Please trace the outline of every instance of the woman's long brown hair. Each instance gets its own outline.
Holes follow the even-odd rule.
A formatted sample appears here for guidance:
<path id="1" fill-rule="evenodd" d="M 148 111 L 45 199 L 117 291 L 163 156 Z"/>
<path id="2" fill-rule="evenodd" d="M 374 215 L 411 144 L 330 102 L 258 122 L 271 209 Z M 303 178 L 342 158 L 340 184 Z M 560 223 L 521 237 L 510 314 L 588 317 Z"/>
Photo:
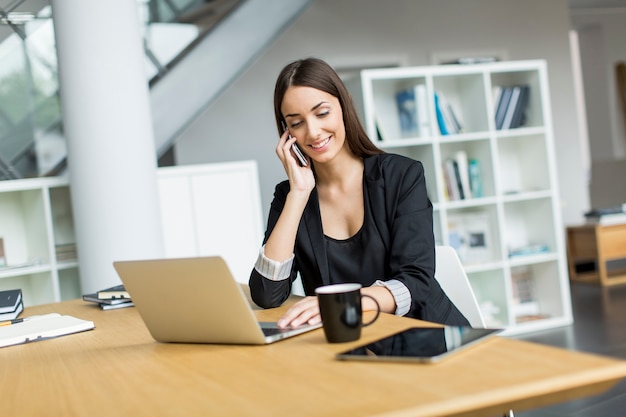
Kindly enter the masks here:
<path id="1" fill-rule="evenodd" d="M 352 153 L 360 157 L 384 153 L 381 149 L 374 145 L 367 135 L 360 121 L 351 96 L 340 78 L 331 66 L 321 59 L 313 58 L 306 58 L 291 63 L 284 67 L 277 79 L 274 94 L 274 108 L 277 126 L 279 134 L 283 134 L 283 116 L 281 110 L 282 102 L 287 89 L 292 86 L 301 86 L 314 88 L 325 92 L 337 98 L 342 109 L 346 135 L 346 141 Z"/>

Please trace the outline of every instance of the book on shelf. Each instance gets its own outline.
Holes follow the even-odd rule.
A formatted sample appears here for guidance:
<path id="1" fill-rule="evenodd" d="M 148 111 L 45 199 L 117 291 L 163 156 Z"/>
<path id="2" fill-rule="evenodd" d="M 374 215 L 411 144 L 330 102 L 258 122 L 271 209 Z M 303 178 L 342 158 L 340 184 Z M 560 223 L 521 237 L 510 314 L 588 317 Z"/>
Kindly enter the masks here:
<path id="1" fill-rule="evenodd" d="M 55 247 L 56 259 L 59 261 L 65 261 L 76 260 L 77 258 L 76 243 L 70 243 L 68 244 L 57 244 Z"/>
<path id="2" fill-rule="evenodd" d="M 0 321 L 4 321 L 16 319 L 20 315 L 24 308 L 21 289 L 14 289 L 8 290 L 0 291 Z"/>
<path id="3" fill-rule="evenodd" d="M 509 101 L 512 91 L 512 87 L 507 87 L 500 86 L 496 87 L 500 90 L 496 104 L 495 113 L 495 125 L 498 130 L 502 129 L 502 125 Z"/>
<path id="4" fill-rule="evenodd" d="M 478 160 L 468 158 L 467 153 L 463 150 L 459 150 L 451 157 L 444 159 L 442 170 L 444 175 L 445 193 L 449 201 L 482 197 L 483 195 L 481 174 Z"/>
<path id="5" fill-rule="evenodd" d="M 511 86 L 511 92 L 506 110 L 504 116 L 502 123 L 501 129 L 506 130 L 511 128 L 511 124 L 515 110 L 518 105 L 521 91 L 521 86 Z"/>
<path id="6" fill-rule="evenodd" d="M 460 196 L 456 180 L 455 168 L 454 166 L 455 162 L 452 158 L 447 158 L 443 163 L 442 169 L 444 178 L 445 188 L 445 194 L 449 200 L 456 200 L 460 199 Z"/>
<path id="7" fill-rule="evenodd" d="M 97 297 L 100 299 L 130 299 L 131 297 L 129 293 L 125 289 L 123 283 L 112 287 L 101 290 L 97 292 Z"/>
<path id="8" fill-rule="evenodd" d="M 414 88 L 407 88 L 397 92 L 395 96 L 401 133 L 405 136 L 417 136 L 418 132 L 417 111 L 417 103 Z"/>
<path id="9" fill-rule="evenodd" d="M 430 130 L 428 114 L 426 88 L 424 84 L 418 84 L 413 87 L 408 88 L 398 91 L 395 96 L 400 126 L 400 131 L 403 136 L 413 136 L 426 137 L 431 135 Z"/>
<path id="10" fill-rule="evenodd" d="M 377 137 L 378 142 L 379 141 L 383 141 L 387 140 L 391 137 L 390 136 L 387 131 L 383 126 L 382 122 L 378 116 L 375 116 L 375 125 Z"/>
<path id="11" fill-rule="evenodd" d="M 444 166 L 443 168 L 446 187 L 448 197 L 449 195 L 449 200 L 459 200 L 463 198 L 461 193 L 459 177 L 458 172 L 458 165 L 457 161 L 452 158 L 448 158 L 443 162 Z"/>
<path id="12" fill-rule="evenodd" d="M 508 128 L 517 128 L 526 124 L 526 110 L 528 106 L 529 97 L 530 93 L 530 86 L 526 85 L 521 85 L 520 88 L 521 88 L 520 93 L 517 104 L 512 117 L 511 124 Z"/>
<path id="13" fill-rule="evenodd" d="M 450 132 L 455 134 L 463 132 L 463 126 L 461 122 L 460 117 L 458 113 L 449 102 L 444 94 L 440 93 L 440 102 L 446 123 Z"/>
<path id="14" fill-rule="evenodd" d="M 461 133 L 463 131 L 463 127 L 461 119 L 458 113 L 448 101 L 444 94 L 440 92 L 435 92 L 434 99 L 437 118 L 441 134 L 444 135 Z"/>
<path id="15" fill-rule="evenodd" d="M 416 101 L 417 105 L 417 120 L 419 135 L 422 137 L 428 137 L 432 135 L 430 124 L 429 112 L 428 107 L 428 97 L 426 89 L 426 86 L 422 84 L 418 84 L 415 88 Z"/>
<path id="16" fill-rule="evenodd" d="M 0 347 L 8 346 L 43 340 L 90 330 L 95 327 L 93 322 L 66 315 L 61 315 L 57 313 L 52 313 L 45 315 L 26 317 L 21 322 L 0 327 Z"/>
<path id="17" fill-rule="evenodd" d="M 461 193 L 464 199 L 468 199 L 472 198 L 469 175 L 469 163 L 467 154 L 464 150 L 460 150 L 455 153 L 455 159 L 457 163 L 458 171 L 459 188 L 463 191 Z"/>
<path id="18" fill-rule="evenodd" d="M 526 111 L 528 104 L 530 92 L 530 87 L 525 84 L 520 85 L 506 86 L 499 86 L 495 87 L 494 95 L 497 99 L 495 111 L 495 124 L 497 130 L 506 130 L 520 127 L 526 123 Z"/>
<path id="19" fill-rule="evenodd" d="M 434 97 L 435 111 L 436 117 L 440 132 L 440 134 L 445 136 L 449 134 L 442 109 L 440 102 L 440 98 L 439 94 L 435 91 Z"/>
<path id="20" fill-rule="evenodd" d="M 479 198 L 483 196 L 483 187 L 481 170 L 479 161 L 473 157 L 469 162 L 469 168 L 468 166 L 470 186 L 471 193 L 474 198 Z"/>
<path id="21" fill-rule="evenodd" d="M 532 271 L 529 267 L 524 266 L 511 269 L 511 278 L 513 298 L 513 312 L 517 322 L 526 321 L 533 317 L 537 317 L 540 313 L 540 308 L 536 296 L 535 283 Z"/>

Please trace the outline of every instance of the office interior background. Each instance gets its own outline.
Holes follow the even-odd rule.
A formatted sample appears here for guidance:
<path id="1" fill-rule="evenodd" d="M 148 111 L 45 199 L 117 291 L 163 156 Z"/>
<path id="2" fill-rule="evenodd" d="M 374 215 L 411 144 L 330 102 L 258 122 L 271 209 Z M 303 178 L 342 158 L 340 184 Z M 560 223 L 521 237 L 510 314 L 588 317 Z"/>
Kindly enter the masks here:
<path id="1" fill-rule="evenodd" d="M 275 185 L 286 176 L 274 153 L 277 137 L 272 106 L 274 81 L 284 64 L 303 57 L 314 56 L 325 59 L 347 78 L 364 68 L 431 65 L 455 58 L 493 56 L 501 60 L 543 59 L 547 61 L 563 226 L 582 223 L 584 213 L 592 208 L 612 206 L 626 201 L 626 138 L 615 78 L 615 64 L 626 59 L 626 1 L 622 0 L 293 0 L 247 0 L 241 3 L 256 12 L 245 21 L 236 9 L 166 75 L 151 86 L 150 93 L 157 156 L 166 164 L 187 165 L 231 161 L 256 160 L 258 164 L 263 218 L 267 216 Z M 575 326 L 582 326 L 584 333 L 578 334 L 571 328 L 529 338 L 542 342 L 622 357 L 626 357 L 623 336 L 622 308 L 615 301 L 625 299 L 624 291 L 619 289 L 609 298 L 592 287 L 573 291 L 574 306 L 587 305 L 583 316 L 575 310 Z M 618 410 L 624 400 L 623 385 L 604 399 Z M 550 410 L 538 415 L 572 415 L 582 407 L 570 404 L 558 411 Z M 25 0 L 24 7 L 34 4 L 47 5 L 46 0 Z M 0 0 L 1 7 L 22 3 L 17 0 Z M 608 299 L 614 302 L 610 307 L 595 305 Z M 10 30 L 0 24 L 0 37 Z"/>
<path id="2" fill-rule="evenodd" d="M 525 0 L 446 0 L 434 1 L 396 0 L 385 2 L 366 0 L 264 1 L 249 0 L 242 2 L 222 2 L 236 5 L 229 14 L 150 88 L 155 145 L 159 157 L 176 166 L 228 161 L 254 160 L 258 162 L 263 218 L 267 215 L 275 184 L 284 178 L 284 173 L 273 152 L 277 136 L 272 115 L 272 92 L 276 75 L 286 63 L 302 57 L 315 56 L 327 60 L 347 79 L 364 68 L 431 65 L 462 57 L 495 57 L 500 60 L 542 59 L 547 61 L 552 110 L 562 217 L 565 225 L 578 224 L 589 209 L 621 204 L 626 200 L 626 184 L 613 178 L 623 178 L 626 173 L 626 139 L 615 76 L 615 64 L 624 60 L 626 45 L 622 42 L 626 29 L 626 2 L 615 0 Z M 49 4 L 47 0 L 4 0 L 1 9 L 23 9 L 34 11 Z M 4 21 L 0 34 L 4 37 L 14 29 Z M 239 10 L 254 10 L 254 16 L 242 14 Z M 209 56 L 203 62 L 196 56 Z"/>
<path id="3" fill-rule="evenodd" d="M 618 184 L 590 177 L 592 164 L 620 165 L 626 174 L 624 130 L 620 122 L 613 67 L 616 61 L 624 59 L 626 46 L 622 41 L 626 30 L 624 9 L 586 8 L 602 2 L 554 1 L 496 1 L 482 0 L 460 1 L 318 1 L 310 3 L 245 71 L 185 129 L 176 141 L 175 152 L 177 164 L 184 164 L 253 158 L 258 160 L 264 209 L 269 207 L 274 184 L 284 177 L 281 165 L 276 163 L 274 149 L 276 135 L 271 106 L 273 83 L 281 67 L 292 60 L 307 56 L 317 56 L 327 60 L 340 71 L 380 66 L 410 65 L 429 65 L 454 56 L 495 55 L 504 60 L 545 59 L 548 64 L 563 220 L 566 224 L 581 223 L 583 213 L 593 206 L 615 204 L 626 196 L 625 190 L 617 190 Z M 581 58 L 579 69 L 572 61 L 578 51 L 572 51 L 572 30 L 577 30 Z M 582 69 L 584 83 L 580 83 L 576 72 Z M 585 114 L 589 128 L 586 132 L 581 115 Z M 590 201 L 590 194 L 597 195 L 596 201 Z M 581 94 L 587 100 L 581 104 Z"/>
<path id="4" fill-rule="evenodd" d="M 160 80 L 151 86 L 152 113 L 156 148 L 160 158 L 165 154 L 171 164 L 184 165 L 253 159 L 258 161 L 262 202 L 265 218 L 275 184 L 285 176 L 274 155 L 276 136 L 271 107 L 273 85 L 277 73 L 289 61 L 314 55 L 327 60 L 345 77 L 355 75 L 360 68 L 432 65 L 458 57 L 493 56 L 501 60 L 546 59 L 548 67 L 562 214 L 565 225 L 581 223 L 584 213 L 591 208 L 621 204 L 626 194 L 626 184 L 610 180 L 626 173 L 626 140 L 613 66 L 624 59 L 625 2 L 618 0 L 529 0 L 525 1 L 503 0 L 432 1 L 400 0 L 381 2 L 368 0 L 248 1 L 242 2 L 200 42 Z M 35 11 L 48 4 L 47 0 L 3 0 L 3 9 L 14 7 Z M 254 17 L 237 16 L 238 9 L 255 9 Z M 13 32 L 6 24 L 0 26 L 0 36 Z M 193 54 L 209 56 L 202 62 Z"/>

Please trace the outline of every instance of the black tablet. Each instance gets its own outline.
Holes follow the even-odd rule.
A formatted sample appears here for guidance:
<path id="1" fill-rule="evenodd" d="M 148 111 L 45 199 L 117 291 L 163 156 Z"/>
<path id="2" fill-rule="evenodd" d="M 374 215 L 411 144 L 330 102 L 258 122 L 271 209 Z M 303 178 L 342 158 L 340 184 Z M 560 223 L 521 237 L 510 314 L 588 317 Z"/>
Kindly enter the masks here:
<path id="1" fill-rule="evenodd" d="M 477 344 L 499 333 L 503 329 L 481 329 L 459 326 L 447 326 L 443 327 L 416 327 L 408 329 L 370 343 L 338 354 L 336 359 L 345 360 L 353 360 L 419 362 L 436 362 L 455 353 Z"/>

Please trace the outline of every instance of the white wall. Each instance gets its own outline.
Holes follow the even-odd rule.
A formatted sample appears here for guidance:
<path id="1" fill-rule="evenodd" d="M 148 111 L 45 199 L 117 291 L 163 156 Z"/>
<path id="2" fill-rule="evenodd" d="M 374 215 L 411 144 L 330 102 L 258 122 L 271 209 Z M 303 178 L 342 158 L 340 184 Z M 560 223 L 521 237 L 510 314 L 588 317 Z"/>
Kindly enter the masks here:
<path id="1" fill-rule="evenodd" d="M 585 89 L 587 114 L 589 122 L 589 136 L 591 156 L 592 160 L 599 161 L 626 158 L 626 134 L 621 116 L 621 109 L 617 92 L 615 73 L 615 64 L 620 61 L 626 61 L 626 7 L 602 9 L 586 9 L 574 10 L 571 17 L 572 25 L 579 33 L 579 38 L 581 42 L 581 60 L 583 68 L 583 78 Z"/>
<path id="2" fill-rule="evenodd" d="M 275 79 L 282 66 L 295 59 L 316 55 L 335 66 L 366 65 L 389 62 L 414 66 L 431 64 L 432 53 L 464 51 L 504 51 L 511 60 L 544 59 L 548 62 L 549 76 L 561 193 L 563 218 L 566 223 L 579 223 L 590 204 L 582 164 L 577 125 L 571 122 L 576 116 L 568 36 L 570 24 L 567 0 L 436 0 L 316 0 L 239 79 L 183 133 L 176 147 L 177 163 L 183 164 L 250 159 L 257 159 L 259 168 L 263 206 L 266 215 L 277 182 L 286 177 L 274 153 L 277 136 L 274 126 L 272 96 Z"/>

